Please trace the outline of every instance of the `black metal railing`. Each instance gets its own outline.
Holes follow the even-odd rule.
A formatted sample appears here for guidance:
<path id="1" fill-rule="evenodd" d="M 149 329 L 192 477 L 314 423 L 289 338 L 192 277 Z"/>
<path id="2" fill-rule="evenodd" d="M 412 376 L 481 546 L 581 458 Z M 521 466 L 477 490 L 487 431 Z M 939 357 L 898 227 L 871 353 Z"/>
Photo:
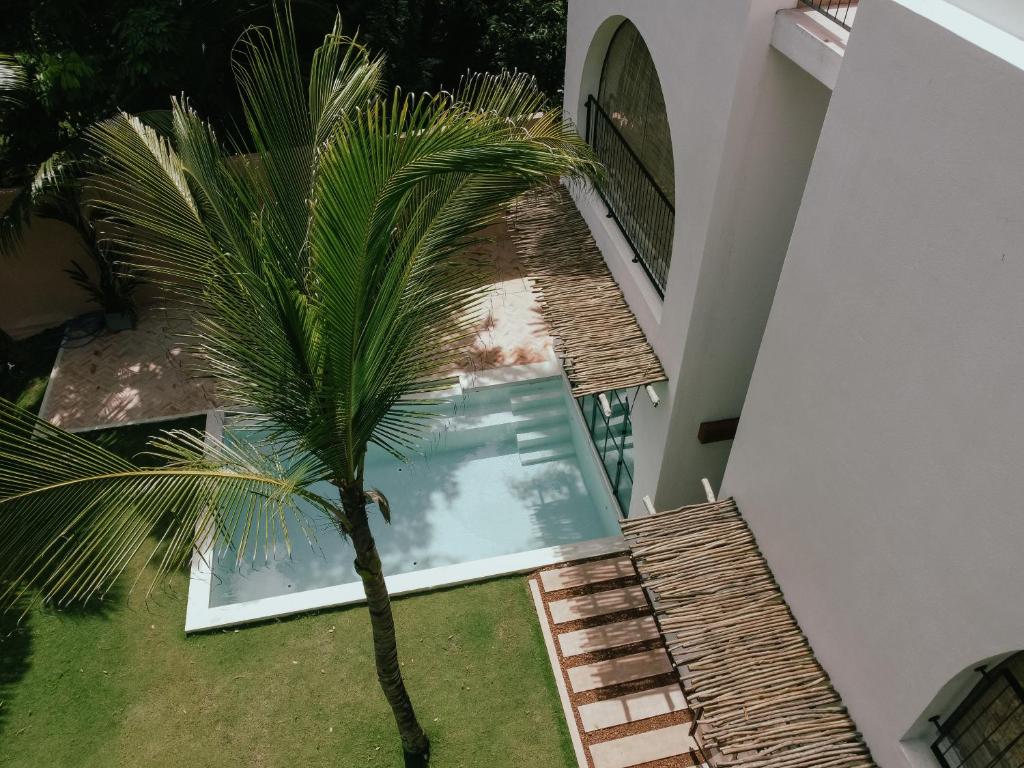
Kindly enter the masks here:
<path id="1" fill-rule="evenodd" d="M 850 31 L 852 20 L 849 19 L 851 8 L 855 9 L 857 4 L 855 0 L 800 0 L 801 3 L 819 12 L 845 29 Z"/>
<path id="2" fill-rule="evenodd" d="M 606 176 L 597 188 L 609 210 L 609 216 L 615 220 L 634 252 L 634 260 L 641 264 L 659 292 L 663 297 L 670 263 L 674 228 L 674 205 L 597 100 L 591 94 L 587 101 L 586 139 L 606 169 Z"/>
<path id="3" fill-rule="evenodd" d="M 943 768 L 1017 768 L 1024 763 L 1024 690 L 1010 669 L 1002 668 L 989 673 L 983 667 L 978 669 L 983 679 L 948 718 L 940 724 L 937 716 L 932 719 L 939 731 L 939 737 L 932 743 L 931 750 Z"/>
<path id="4" fill-rule="evenodd" d="M 579 398 L 578 402 L 589 432 L 620 507 L 623 516 L 628 516 L 633 484 L 633 435 L 631 412 L 639 391 L 639 387 L 633 390 L 616 390 L 604 393 L 610 412 L 606 414 L 599 395 L 589 395 Z"/>

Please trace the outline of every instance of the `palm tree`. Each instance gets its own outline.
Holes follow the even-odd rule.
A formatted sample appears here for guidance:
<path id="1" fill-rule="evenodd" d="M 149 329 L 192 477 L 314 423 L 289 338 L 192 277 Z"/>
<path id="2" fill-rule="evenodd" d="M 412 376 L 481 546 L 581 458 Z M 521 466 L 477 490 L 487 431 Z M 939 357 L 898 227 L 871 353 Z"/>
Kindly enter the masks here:
<path id="1" fill-rule="evenodd" d="M 186 563 L 193 548 L 212 537 L 234 545 L 240 561 L 268 548 L 267 531 L 291 544 L 284 516 L 311 502 L 351 541 L 369 609 L 378 679 L 396 719 L 408 765 L 424 765 L 430 744 L 414 712 L 400 669 L 391 605 L 369 519 L 372 506 L 391 519 L 386 498 L 364 484 L 364 463 L 371 442 L 402 458 L 411 452 L 438 409 L 423 394 L 446 386 L 482 299 L 476 276 L 452 263 L 516 197 L 561 176 L 579 178 L 597 170 L 583 143 L 524 75 L 471 76 L 456 94 L 412 97 L 380 88 L 381 61 L 341 34 L 339 21 L 314 54 L 307 83 L 302 77 L 288 8 L 271 29 L 250 29 L 236 49 L 235 74 L 245 108 L 249 155 L 229 152 L 185 100 L 174 100 L 170 135 L 164 135 L 125 113 L 92 128 L 88 138 L 101 155 L 104 171 L 94 182 L 101 203 L 133 228 L 136 262 L 195 313 L 197 349 L 225 400 L 263 415 L 264 446 L 205 445 L 202 436 L 167 432 L 151 446 L 165 463 L 158 469 L 140 467 L 0 401 L 0 602 L 7 608 L 36 596 L 47 601 L 78 600 L 106 591 L 144 546 L 162 573 Z M 326 478 L 337 488 L 337 497 L 318 496 L 311 487 Z"/>

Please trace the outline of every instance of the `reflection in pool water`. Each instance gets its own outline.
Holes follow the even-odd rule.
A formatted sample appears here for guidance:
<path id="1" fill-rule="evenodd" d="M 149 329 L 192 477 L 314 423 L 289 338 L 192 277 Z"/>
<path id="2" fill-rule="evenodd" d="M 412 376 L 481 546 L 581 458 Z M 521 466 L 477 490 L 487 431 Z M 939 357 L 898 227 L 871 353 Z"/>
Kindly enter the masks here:
<path id="1" fill-rule="evenodd" d="M 390 501 L 393 522 L 389 527 L 372 507 L 371 520 L 386 576 L 617 535 L 617 513 L 581 427 L 570 410 L 575 407 L 561 377 L 481 388 L 455 399 L 451 416 L 439 421 L 433 433 L 424 440 L 422 454 L 406 464 L 373 446 L 366 460 L 366 487 L 378 487 Z M 318 534 L 313 548 L 303 541 L 295 520 L 288 521 L 294 544 L 290 558 L 283 552 L 266 564 L 236 566 L 233 553 L 225 553 L 215 560 L 210 606 L 219 606 L 357 581 L 351 546 L 337 534 L 331 522 L 312 510 L 307 514 Z M 246 439 L 247 430 L 232 430 L 230 421 L 226 427 L 227 439 Z M 336 489 L 325 482 L 317 491 L 336 496 Z"/>

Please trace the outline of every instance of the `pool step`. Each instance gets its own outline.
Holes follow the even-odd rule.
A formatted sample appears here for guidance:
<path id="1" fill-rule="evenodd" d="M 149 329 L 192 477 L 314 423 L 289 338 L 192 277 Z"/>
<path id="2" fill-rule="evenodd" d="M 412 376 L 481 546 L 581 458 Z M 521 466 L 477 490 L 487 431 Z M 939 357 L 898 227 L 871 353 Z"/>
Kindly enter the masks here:
<path id="1" fill-rule="evenodd" d="M 563 443 L 571 440 L 571 430 L 568 423 L 557 423 L 550 426 L 516 432 L 517 449 L 522 452 L 548 446 L 554 443 Z"/>
<path id="2" fill-rule="evenodd" d="M 559 425 L 567 423 L 567 412 L 564 406 L 559 406 L 540 408 L 526 412 L 513 413 L 513 418 L 518 430 L 525 431 L 550 425 Z"/>
<path id="3" fill-rule="evenodd" d="M 531 466 L 576 456 L 574 445 L 569 441 L 564 441 L 527 450 L 520 450 L 519 457 L 522 466 Z"/>
<path id="4" fill-rule="evenodd" d="M 560 385 L 527 394 L 510 397 L 511 409 L 514 414 L 526 414 L 539 409 L 545 409 L 556 405 L 564 410 L 565 399 Z"/>
<path id="5" fill-rule="evenodd" d="M 611 449 L 613 440 L 617 444 L 622 443 L 625 449 L 634 448 L 633 434 L 627 435 L 624 439 L 614 430 L 608 439 L 609 450 Z M 605 439 L 605 435 L 603 430 L 596 432 L 593 438 L 594 443 L 600 448 L 604 443 Z"/>

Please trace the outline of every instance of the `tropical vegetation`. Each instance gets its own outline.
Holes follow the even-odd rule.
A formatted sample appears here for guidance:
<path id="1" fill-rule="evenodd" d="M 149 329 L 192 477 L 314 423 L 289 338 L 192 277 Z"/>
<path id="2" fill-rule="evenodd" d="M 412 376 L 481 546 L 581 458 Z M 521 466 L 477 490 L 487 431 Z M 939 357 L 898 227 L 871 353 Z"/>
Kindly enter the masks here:
<path id="1" fill-rule="evenodd" d="M 246 628 L 185 636 L 181 632 L 189 574 L 172 573 L 146 602 L 118 592 L 88 605 L 34 610 L 17 624 L 18 614 L 0 616 L 0 764 L 6 768 L 71 765 L 77 768 L 175 768 L 182 766 L 358 766 L 362 768 L 391 768 L 401 762 L 401 749 L 393 738 L 387 701 L 376 693 L 370 627 L 366 611 L 359 607 L 321 612 Z M 522 580 L 514 577 L 394 601 L 396 627 L 405 640 L 405 675 L 420 707 L 430 713 L 429 726 L 437 765 L 518 768 L 524 765 L 564 768 L 575 764 L 531 599 Z M 148 441 L 161 427 L 150 424 L 87 433 L 99 445 L 136 463 L 150 463 Z M 132 567 L 153 579 L 156 565 L 144 566 L 145 552 Z M 181 420 L 164 428 L 195 429 L 195 421 Z"/>
<path id="2" fill-rule="evenodd" d="M 304 68 L 289 7 L 270 28 L 249 29 L 236 48 L 234 66 L 247 135 L 225 142 L 186 98 L 172 101 L 168 133 L 122 112 L 85 132 L 101 166 L 90 193 L 124 224 L 121 251 L 194 313 L 196 348 L 224 400 L 259 415 L 264 443 L 206 443 L 199 433 L 174 429 L 150 443 L 159 465 L 145 467 L 0 400 L 0 604 L 9 609 L 41 600 L 63 605 L 105 594 L 141 555 L 156 577 L 185 566 L 194 547 L 213 538 L 230 547 L 239 561 L 262 557 L 279 541 L 287 547 L 313 533 L 303 509 L 311 507 L 351 541 L 367 601 L 377 677 L 398 727 L 407 765 L 426 765 L 431 745 L 406 689 L 395 634 L 395 618 L 368 518 L 373 509 L 400 526 L 402 513 L 364 482 L 364 460 L 370 443 L 406 458 L 438 410 L 429 393 L 446 387 L 482 305 L 478 276 L 456 260 L 516 197 L 563 177 L 594 174 L 595 166 L 577 134 L 547 102 L 531 77 L 519 74 L 468 76 L 453 94 L 415 95 L 383 88 L 384 61 L 342 33 L 339 19 Z M 338 494 L 319 495 L 313 485 L 327 479 Z M 288 526 L 291 515 L 307 523 Z"/>

